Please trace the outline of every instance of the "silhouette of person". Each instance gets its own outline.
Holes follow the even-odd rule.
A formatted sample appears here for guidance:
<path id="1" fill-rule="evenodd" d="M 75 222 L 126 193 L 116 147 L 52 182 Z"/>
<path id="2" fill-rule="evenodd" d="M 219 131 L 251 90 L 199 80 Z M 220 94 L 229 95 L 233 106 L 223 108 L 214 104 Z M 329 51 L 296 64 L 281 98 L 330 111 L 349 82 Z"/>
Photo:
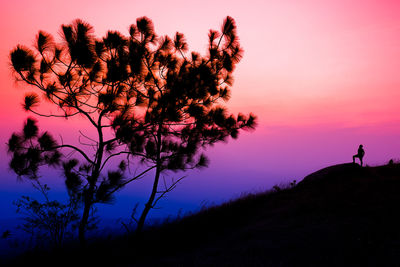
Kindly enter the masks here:
<path id="1" fill-rule="evenodd" d="M 359 158 L 360 162 L 361 167 L 363 164 L 363 157 L 365 153 L 364 148 L 363 150 L 363 145 L 359 145 L 358 152 L 356 155 L 353 155 L 353 163 L 355 163 L 355 158 Z"/>

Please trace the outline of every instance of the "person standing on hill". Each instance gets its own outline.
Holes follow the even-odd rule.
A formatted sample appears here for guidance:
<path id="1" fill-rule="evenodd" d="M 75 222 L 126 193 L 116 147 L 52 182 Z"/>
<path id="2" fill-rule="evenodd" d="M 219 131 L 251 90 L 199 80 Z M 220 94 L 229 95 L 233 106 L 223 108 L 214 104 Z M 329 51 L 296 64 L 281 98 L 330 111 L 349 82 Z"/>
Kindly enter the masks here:
<path id="1" fill-rule="evenodd" d="M 359 145 L 358 152 L 356 155 L 353 155 L 353 163 L 355 163 L 355 158 L 359 158 L 360 162 L 361 167 L 363 164 L 363 157 L 365 153 L 364 148 L 363 150 L 363 145 Z"/>

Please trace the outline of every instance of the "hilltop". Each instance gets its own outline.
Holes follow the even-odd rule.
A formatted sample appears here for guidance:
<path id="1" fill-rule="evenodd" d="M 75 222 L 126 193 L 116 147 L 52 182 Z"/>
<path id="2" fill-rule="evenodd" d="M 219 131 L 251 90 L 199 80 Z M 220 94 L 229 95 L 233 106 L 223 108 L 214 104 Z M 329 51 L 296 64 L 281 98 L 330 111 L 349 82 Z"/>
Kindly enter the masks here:
<path id="1" fill-rule="evenodd" d="M 251 195 L 214 207 L 203 210 L 198 213 L 161 226 L 149 229 L 141 236 L 124 236 L 90 245 L 87 249 L 71 248 L 56 252 L 25 255 L 19 258 L 18 264 L 26 263 L 43 265 L 100 266 L 375 266 L 398 265 L 400 253 L 400 217 L 399 213 L 400 193 L 400 164 L 395 164 L 373 167 L 361 167 L 356 164 L 341 164 L 322 169 L 307 176 L 296 185 L 275 189 L 264 193 Z"/>

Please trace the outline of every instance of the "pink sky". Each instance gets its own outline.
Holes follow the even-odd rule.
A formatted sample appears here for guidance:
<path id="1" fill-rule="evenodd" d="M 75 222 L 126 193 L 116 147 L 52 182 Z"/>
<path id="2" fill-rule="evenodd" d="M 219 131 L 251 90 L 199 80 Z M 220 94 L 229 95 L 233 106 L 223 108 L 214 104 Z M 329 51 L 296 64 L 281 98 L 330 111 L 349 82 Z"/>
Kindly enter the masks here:
<path id="1" fill-rule="evenodd" d="M 360 143 L 364 144 L 366 151 L 366 163 L 371 165 L 385 163 L 391 158 L 400 159 L 400 104 L 400 1 L 343 0 L 331 1 L 310 0 L 242 1 L 124 1 L 120 0 L 106 1 L 29 1 L 15 0 L 0 2 L 0 32 L 3 37 L 0 43 L 0 91 L 1 151 L 0 176 L 7 177 L 7 183 L 14 182 L 16 177 L 6 170 L 8 158 L 5 153 L 5 142 L 15 128 L 19 130 L 26 115 L 20 107 L 25 86 L 14 82 L 8 64 L 8 52 L 18 44 L 31 45 L 39 29 L 57 35 L 61 24 L 69 23 L 76 18 L 81 18 L 94 26 L 96 35 L 101 36 L 108 30 L 118 30 L 125 34 L 130 24 L 135 22 L 137 17 L 146 16 L 152 19 L 159 35 L 173 35 L 176 30 L 185 34 L 191 50 L 205 53 L 208 29 L 219 29 L 223 19 L 228 15 L 236 20 L 239 36 L 245 53 L 234 74 L 235 82 L 232 91 L 232 100 L 226 104 L 234 112 L 254 112 L 259 117 L 259 126 L 255 132 L 242 134 L 238 140 L 210 148 L 211 164 L 209 169 L 201 172 L 194 172 L 192 181 L 187 180 L 178 191 L 182 196 L 191 191 L 209 192 L 214 190 L 216 195 L 226 189 L 225 198 L 242 192 L 266 187 L 295 178 L 300 179 L 309 172 L 331 164 L 348 162 Z M 64 121 L 42 120 L 41 125 L 55 130 L 64 125 Z"/>

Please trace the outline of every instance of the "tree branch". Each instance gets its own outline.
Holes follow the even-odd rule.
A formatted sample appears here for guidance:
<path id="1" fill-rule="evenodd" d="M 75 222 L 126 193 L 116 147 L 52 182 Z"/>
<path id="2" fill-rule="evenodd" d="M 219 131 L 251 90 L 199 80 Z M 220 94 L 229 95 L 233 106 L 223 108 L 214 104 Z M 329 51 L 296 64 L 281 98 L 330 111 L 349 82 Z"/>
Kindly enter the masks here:
<path id="1" fill-rule="evenodd" d="M 111 195 L 115 192 L 117 191 L 129 183 L 135 180 L 136 180 L 148 172 L 156 167 L 155 165 L 151 167 L 150 167 L 144 171 L 132 178 L 119 185 L 114 189 L 104 196 L 107 197 Z"/>
<path id="2" fill-rule="evenodd" d="M 163 191 L 160 191 L 156 192 L 161 194 L 153 201 L 152 208 L 156 208 L 155 207 L 160 199 L 164 197 L 167 193 L 175 189 L 178 183 L 182 180 L 188 176 L 184 176 L 174 181 L 173 182 L 169 187 L 166 186 L 165 179 L 164 182 L 164 187 L 165 187 Z"/>
<path id="3" fill-rule="evenodd" d="M 85 152 L 84 152 L 80 149 L 72 145 L 60 145 L 53 148 L 56 148 L 54 149 L 63 148 L 70 148 L 76 151 L 82 155 L 90 164 L 94 164 L 94 162 L 87 156 Z"/>

